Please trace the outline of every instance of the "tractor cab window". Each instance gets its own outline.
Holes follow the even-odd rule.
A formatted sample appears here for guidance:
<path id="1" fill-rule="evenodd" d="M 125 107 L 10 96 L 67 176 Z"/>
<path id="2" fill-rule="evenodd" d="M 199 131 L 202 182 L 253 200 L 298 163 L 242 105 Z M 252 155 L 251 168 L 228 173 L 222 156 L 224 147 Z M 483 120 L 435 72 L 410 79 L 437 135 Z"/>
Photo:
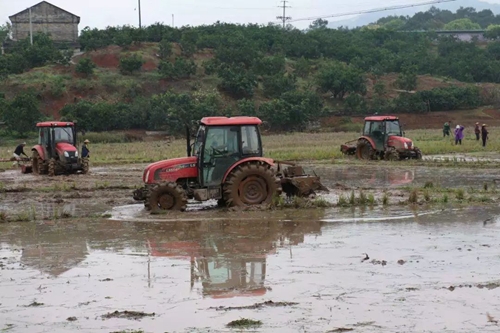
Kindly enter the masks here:
<path id="1" fill-rule="evenodd" d="M 239 135 L 240 129 L 239 127 L 224 126 L 215 126 L 211 127 L 208 127 L 206 135 L 203 153 L 203 176 L 202 183 L 205 185 L 219 185 L 225 173 L 229 167 L 241 158 L 240 155 Z"/>
<path id="2" fill-rule="evenodd" d="M 365 122 L 364 130 L 363 131 L 363 135 L 368 136 L 371 134 L 370 129 L 372 122 L 366 121 L 368 122 Z"/>
<path id="3" fill-rule="evenodd" d="M 200 149 L 202 146 L 205 140 L 205 134 L 206 130 L 205 126 L 200 126 L 196 136 L 196 140 L 194 144 L 194 146 L 193 155 L 196 156 L 200 154 L 201 153 Z"/>
<path id="4" fill-rule="evenodd" d="M 394 135 L 401 136 L 401 130 L 400 125 L 398 120 L 393 120 L 395 121 L 386 121 L 386 131 L 387 135 Z"/>
<path id="5" fill-rule="evenodd" d="M 375 139 L 382 139 L 385 132 L 384 123 L 382 122 L 372 122 L 370 133 L 371 136 Z"/>
<path id="6" fill-rule="evenodd" d="M 258 156 L 262 156 L 258 130 L 256 126 L 243 126 L 241 130 L 242 132 L 242 154 L 245 155 Z"/>
<path id="7" fill-rule="evenodd" d="M 39 130 L 39 141 L 38 143 L 43 146 L 48 146 L 49 144 L 50 137 L 49 132 L 49 128 L 47 127 L 41 127 Z"/>
<path id="8" fill-rule="evenodd" d="M 55 143 L 64 142 L 73 144 L 73 132 L 71 127 L 55 127 L 54 130 Z"/>

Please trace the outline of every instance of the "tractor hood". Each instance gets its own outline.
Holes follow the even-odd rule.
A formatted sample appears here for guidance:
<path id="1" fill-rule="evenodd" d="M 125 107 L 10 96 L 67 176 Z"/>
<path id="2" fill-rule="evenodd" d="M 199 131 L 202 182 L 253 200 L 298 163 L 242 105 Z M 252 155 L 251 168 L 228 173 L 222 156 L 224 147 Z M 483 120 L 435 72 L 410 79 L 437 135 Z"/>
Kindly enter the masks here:
<path id="1" fill-rule="evenodd" d="M 197 165 L 197 159 L 196 155 L 191 157 L 187 157 L 165 160 L 153 163 L 146 167 L 143 174 L 143 181 L 146 183 L 154 183 L 160 181 L 170 181 L 174 182 L 181 178 L 196 178 L 198 174 Z"/>
<path id="2" fill-rule="evenodd" d="M 63 142 L 59 142 L 61 143 L 57 143 L 55 148 L 58 154 L 62 154 L 65 152 L 75 152 L 77 151 L 76 147 L 75 147 L 71 144 Z"/>
<path id="3" fill-rule="evenodd" d="M 405 137 L 397 136 L 389 136 L 387 143 L 389 147 L 394 147 L 399 150 L 400 149 L 413 149 L 413 143 L 411 139 Z"/>

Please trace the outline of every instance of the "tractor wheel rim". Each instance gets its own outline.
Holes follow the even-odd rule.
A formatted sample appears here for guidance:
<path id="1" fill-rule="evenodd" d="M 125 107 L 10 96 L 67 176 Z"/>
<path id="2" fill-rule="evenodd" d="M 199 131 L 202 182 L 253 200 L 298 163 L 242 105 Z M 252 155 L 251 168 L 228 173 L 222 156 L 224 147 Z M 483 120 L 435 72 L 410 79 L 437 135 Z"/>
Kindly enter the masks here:
<path id="1" fill-rule="evenodd" d="M 365 145 L 362 149 L 362 156 L 364 159 L 368 159 L 370 150 L 369 149 L 368 145 Z"/>
<path id="2" fill-rule="evenodd" d="M 239 195 L 242 201 L 246 204 L 259 204 L 266 200 L 268 194 L 267 191 L 267 187 L 265 181 L 261 177 L 255 176 L 250 176 L 241 182 L 238 189 L 239 191 Z"/>
<path id="3" fill-rule="evenodd" d="M 165 210 L 171 209 L 174 205 L 175 203 L 175 199 L 171 194 L 165 193 L 158 198 L 158 207 Z"/>

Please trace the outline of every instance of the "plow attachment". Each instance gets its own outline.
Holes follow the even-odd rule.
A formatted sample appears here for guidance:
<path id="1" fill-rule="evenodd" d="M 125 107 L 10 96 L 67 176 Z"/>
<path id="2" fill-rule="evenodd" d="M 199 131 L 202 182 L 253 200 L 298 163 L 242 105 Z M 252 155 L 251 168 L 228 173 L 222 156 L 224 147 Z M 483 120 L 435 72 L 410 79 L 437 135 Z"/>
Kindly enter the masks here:
<path id="1" fill-rule="evenodd" d="M 20 158 L 22 159 L 18 160 L 18 164 L 21 169 L 21 172 L 24 174 L 32 173 L 33 171 L 31 162 L 31 158 Z M 13 157 L 9 159 L 0 159 L 0 162 L 15 162 L 16 160 L 17 159 Z"/>
<path id="2" fill-rule="evenodd" d="M 357 140 L 351 140 L 353 141 L 346 142 L 346 143 L 341 145 L 341 147 L 340 151 L 345 155 L 355 155 L 357 147 L 355 143 Z"/>
<path id="3" fill-rule="evenodd" d="M 312 176 L 312 175 L 305 174 L 303 168 L 292 163 L 280 162 L 278 164 L 278 175 L 282 190 L 287 196 L 296 196 L 305 197 L 315 193 L 317 191 L 321 191 L 330 192 L 321 182 L 320 179 L 317 175 Z M 281 171 L 280 164 L 286 164 L 291 165 Z"/>

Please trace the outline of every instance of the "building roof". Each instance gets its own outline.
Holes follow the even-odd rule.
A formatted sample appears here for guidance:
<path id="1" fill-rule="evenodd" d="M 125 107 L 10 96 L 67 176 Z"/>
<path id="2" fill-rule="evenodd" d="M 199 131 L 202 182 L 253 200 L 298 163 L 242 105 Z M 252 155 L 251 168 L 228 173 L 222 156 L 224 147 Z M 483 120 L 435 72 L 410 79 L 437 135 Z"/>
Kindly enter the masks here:
<path id="1" fill-rule="evenodd" d="M 59 122 L 55 121 L 51 122 L 52 121 L 49 121 L 45 122 L 41 122 L 36 124 L 36 127 L 67 127 L 74 126 L 74 123 L 72 122 Z"/>
<path id="2" fill-rule="evenodd" d="M 42 1 L 36 4 L 29 8 L 33 8 L 41 5 L 45 3 L 46 4 L 57 9 L 66 13 L 74 17 L 78 18 L 78 24 L 80 21 L 80 17 L 59 7 L 52 4 L 46 1 Z M 13 15 L 9 16 L 9 19 L 15 18 L 15 17 L 20 15 L 30 10 L 27 8 Z"/>
<path id="3" fill-rule="evenodd" d="M 395 116 L 370 116 L 372 117 L 367 117 L 366 116 L 365 121 L 376 121 L 393 120 L 398 120 L 399 118 Z"/>
<path id="4" fill-rule="evenodd" d="M 238 117 L 206 117 L 201 120 L 201 123 L 208 126 L 221 126 L 242 125 L 259 125 L 263 123 L 259 118 L 255 117 L 240 116 Z"/>

